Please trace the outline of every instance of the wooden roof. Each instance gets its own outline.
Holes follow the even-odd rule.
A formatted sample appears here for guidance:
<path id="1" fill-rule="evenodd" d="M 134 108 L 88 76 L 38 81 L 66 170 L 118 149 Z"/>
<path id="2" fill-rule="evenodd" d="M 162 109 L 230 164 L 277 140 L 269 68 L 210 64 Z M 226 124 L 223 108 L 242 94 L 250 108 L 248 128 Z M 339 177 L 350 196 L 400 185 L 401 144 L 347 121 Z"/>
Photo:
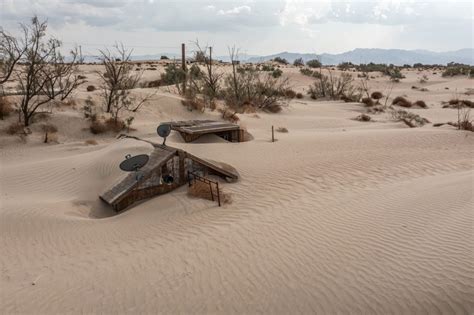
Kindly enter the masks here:
<path id="1" fill-rule="evenodd" d="M 133 171 L 124 177 L 123 177 L 114 185 L 108 190 L 103 193 L 100 197 L 101 199 L 110 204 L 117 202 L 121 199 L 138 184 L 135 173 Z M 157 145 L 150 155 L 148 163 L 140 170 L 144 175 L 143 179 L 146 179 L 151 173 L 150 171 L 162 166 L 174 155 L 175 155 L 178 149 L 173 148 L 165 146 Z"/>
<path id="2" fill-rule="evenodd" d="M 163 124 L 170 124 L 172 130 L 173 130 L 189 134 L 201 134 L 214 133 L 226 131 L 239 130 L 240 126 L 232 123 L 219 121 L 209 120 L 191 120 L 187 121 L 183 121 L 167 122 Z"/>

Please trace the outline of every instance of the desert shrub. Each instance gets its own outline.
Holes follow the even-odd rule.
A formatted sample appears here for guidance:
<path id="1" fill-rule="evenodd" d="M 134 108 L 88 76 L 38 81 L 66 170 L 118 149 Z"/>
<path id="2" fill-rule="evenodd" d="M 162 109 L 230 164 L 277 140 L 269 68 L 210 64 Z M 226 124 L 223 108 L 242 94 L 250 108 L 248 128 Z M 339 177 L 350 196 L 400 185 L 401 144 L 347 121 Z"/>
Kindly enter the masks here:
<path id="1" fill-rule="evenodd" d="M 91 133 L 96 134 L 101 134 L 107 132 L 107 126 L 103 121 L 95 120 L 93 121 L 91 121 L 90 128 Z"/>
<path id="2" fill-rule="evenodd" d="M 365 97 L 363 98 L 362 98 L 361 102 L 367 106 L 370 107 L 375 105 L 374 101 L 371 99 L 373 98 Z"/>
<path id="3" fill-rule="evenodd" d="M 41 127 L 41 128 L 44 133 L 44 143 L 47 143 L 51 141 L 54 141 L 54 139 L 51 139 L 51 134 L 57 133 L 58 129 L 55 125 L 51 124 L 43 124 Z"/>
<path id="4" fill-rule="evenodd" d="M 89 145 L 97 145 L 98 143 L 96 140 L 92 139 L 88 139 L 84 141 L 84 144 Z"/>
<path id="5" fill-rule="evenodd" d="M 165 85 L 173 85 L 183 83 L 186 77 L 186 74 L 184 70 L 180 67 L 173 63 L 170 64 L 168 64 L 165 68 L 165 73 L 161 74 L 161 82 Z"/>
<path id="6" fill-rule="evenodd" d="M 284 91 L 285 97 L 291 99 L 295 98 L 297 95 L 297 93 L 291 89 L 288 89 Z"/>
<path id="7" fill-rule="evenodd" d="M 344 62 L 340 63 L 337 67 L 339 70 L 345 71 L 355 67 L 355 65 L 350 62 Z"/>
<path id="8" fill-rule="evenodd" d="M 293 65 L 296 66 L 304 66 L 304 62 L 303 58 L 298 58 L 294 60 Z"/>
<path id="9" fill-rule="evenodd" d="M 386 73 L 390 78 L 391 81 L 395 82 L 399 82 L 399 80 L 405 78 L 405 76 L 401 73 L 399 68 L 389 68 Z"/>
<path id="10" fill-rule="evenodd" d="M 296 94 L 296 98 L 298 99 L 302 99 L 303 98 L 303 94 L 299 92 Z"/>
<path id="11" fill-rule="evenodd" d="M 306 62 L 306 65 L 311 68 L 318 68 L 322 67 L 322 63 L 317 59 L 312 59 L 314 60 L 310 60 Z"/>
<path id="12" fill-rule="evenodd" d="M 418 90 L 416 89 L 420 89 L 416 86 L 412 86 L 411 89 Z"/>
<path id="13" fill-rule="evenodd" d="M 352 84 L 353 78 L 351 74 L 347 73 L 343 73 L 339 76 L 334 76 L 330 70 L 328 75 L 322 74 L 309 88 L 308 93 L 312 99 L 324 98 L 328 98 L 336 100 L 342 97 L 354 94 L 355 89 Z"/>
<path id="14" fill-rule="evenodd" d="M 96 108 L 93 100 L 89 96 L 89 98 L 85 100 L 85 105 L 83 106 L 83 110 L 84 118 L 89 119 L 92 121 L 95 121 L 97 117 Z"/>
<path id="15" fill-rule="evenodd" d="M 474 102 L 473 102 L 469 100 L 451 99 L 447 104 L 442 107 L 445 108 L 461 108 L 463 107 L 474 108 Z"/>
<path id="16" fill-rule="evenodd" d="M 284 58 L 280 57 L 276 57 L 272 60 L 275 62 L 286 65 L 288 64 L 288 61 Z"/>
<path id="17" fill-rule="evenodd" d="M 169 60 L 169 58 L 167 56 L 163 55 L 160 57 L 160 60 Z"/>
<path id="18" fill-rule="evenodd" d="M 14 134 L 24 133 L 24 130 L 25 126 L 21 123 L 17 122 L 13 122 L 15 123 L 11 123 L 6 129 L 5 132 L 10 135 L 16 135 Z"/>
<path id="19" fill-rule="evenodd" d="M 462 130 L 473 131 L 474 133 L 474 122 L 470 117 L 470 108 L 466 109 L 458 109 L 458 121 L 457 125 L 458 129 Z"/>
<path id="20" fill-rule="evenodd" d="M 355 119 L 355 120 L 360 121 L 365 121 L 363 122 L 371 121 L 371 116 L 370 116 L 366 114 L 362 114 L 358 116 Z"/>
<path id="21" fill-rule="evenodd" d="M 263 64 L 261 68 L 261 71 L 266 71 L 271 72 L 269 71 L 273 71 L 276 69 L 272 66 L 274 65 Z"/>
<path id="22" fill-rule="evenodd" d="M 97 88 L 93 85 L 88 85 L 90 86 L 87 86 L 86 90 L 89 92 L 95 91 L 96 89 Z"/>
<path id="23" fill-rule="evenodd" d="M 401 96 L 398 96 L 397 98 L 396 96 L 392 102 L 392 105 L 395 105 L 408 108 L 412 107 L 412 103 L 405 98 Z"/>
<path id="24" fill-rule="evenodd" d="M 283 73 L 282 70 L 278 69 L 274 69 L 276 70 L 272 71 L 271 75 L 275 78 L 279 78 L 282 74 Z"/>
<path id="25" fill-rule="evenodd" d="M 222 108 L 218 110 L 222 115 L 222 118 L 233 123 L 236 123 L 241 120 L 240 119 L 238 116 L 236 111 L 235 110 L 231 110 L 227 108 Z"/>
<path id="26" fill-rule="evenodd" d="M 422 100 L 419 100 L 415 102 L 414 101 L 413 105 L 416 106 L 423 108 L 427 108 L 428 107 L 426 103 Z"/>
<path id="27" fill-rule="evenodd" d="M 393 110 L 391 113 L 393 119 L 397 121 L 401 121 L 411 128 L 420 127 L 430 122 L 429 120 L 418 115 L 404 110 Z"/>
<path id="28" fill-rule="evenodd" d="M 377 101 L 381 99 L 381 97 L 382 99 L 384 95 L 380 92 L 376 91 L 372 93 L 371 94 L 371 98 L 377 100 Z"/>
<path id="29" fill-rule="evenodd" d="M 454 63 L 450 63 L 449 62 L 445 70 L 442 74 L 443 77 L 450 77 L 458 75 L 468 75 L 473 78 L 474 70 L 474 66 L 466 65 L 467 64 Z"/>
<path id="30" fill-rule="evenodd" d="M 195 110 L 199 111 L 204 112 L 206 105 L 204 101 L 198 98 L 195 98 L 191 99 L 185 99 L 181 101 L 182 105 L 187 107 L 189 111 Z"/>
<path id="31" fill-rule="evenodd" d="M 287 128 L 283 127 L 280 127 L 276 128 L 276 131 L 282 133 L 287 133 L 289 132 Z"/>
<path id="32" fill-rule="evenodd" d="M 419 90 L 419 91 L 424 92 L 430 91 L 426 88 L 422 88 L 420 89 Z"/>
<path id="33" fill-rule="evenodd" d="M 150 88 L 156 88 L 160 86 L 161 85 L 161 81 L 159 78 L 158 80 L 154 80 L 147 83 L 147 87 Z"/>
<path id="34" fill-rule="evenodd" d="M 303 75 L 310 76 L 312 76 L 313 75 L 313 71 L 311 69 L 307 68 L 301 68 L 300 71 Z"/>
<path id="35" fill-rule="evenodd" d="M 9 116 L 13 110 L 13 108 L 11 103 L 9 99 L 5 96 L 0 96 L 0 119 L 4 119 L 4 117 Z"/>
<path id="36" fill-rule="evenodd" d="M 87 78 L 86 76 L 82 75 L 78 75 L 78 77 L 77 78 L 81 80 L 83 80 Z"/>

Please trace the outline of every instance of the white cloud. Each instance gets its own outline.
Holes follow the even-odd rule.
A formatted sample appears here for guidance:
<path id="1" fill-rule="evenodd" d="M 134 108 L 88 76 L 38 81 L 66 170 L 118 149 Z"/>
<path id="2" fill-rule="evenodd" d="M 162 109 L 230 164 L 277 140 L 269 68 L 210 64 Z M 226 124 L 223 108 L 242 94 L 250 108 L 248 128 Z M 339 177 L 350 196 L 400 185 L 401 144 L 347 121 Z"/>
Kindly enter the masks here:
<path id="1" fill-rule="evenodd" d="M 220 15 L 234 15 L 244 13 L 250 13 L 252 8 L 246 5 L 245 5 L 243 6 L 235 7 L 229 10 L 219 10 L 218 13 Z"/>

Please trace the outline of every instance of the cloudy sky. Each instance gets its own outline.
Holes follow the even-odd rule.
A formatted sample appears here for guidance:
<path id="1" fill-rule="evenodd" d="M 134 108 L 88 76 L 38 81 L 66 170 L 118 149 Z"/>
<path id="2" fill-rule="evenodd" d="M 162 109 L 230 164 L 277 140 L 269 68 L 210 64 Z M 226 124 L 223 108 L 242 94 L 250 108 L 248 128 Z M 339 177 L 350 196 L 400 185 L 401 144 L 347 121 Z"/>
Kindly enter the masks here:
<path id="1" fill-rule="evenodd" d="M 154 54 L 162 52 L 178 53 L 181 42 L 188 43 L 197 39 L 202 43 L 212 45 L 217 54 L 226 54 L 228 46 L 237 45 L 244 53 L 261 55 L 281 52 L 338 53 L 357 48 L 381 48 L 426 49 L 436 51 L 447 51 L 473 47 L 474 36 L 473 21 L 473 4 L 469 1 L 440 0 L 404 1 L 371 0 L 367 1 L 323 0 L 319 1 L 281 0 L 173 0 L 0 0 L 0 26 L 14 33 L 19 22 L 25 22 L 34 14 L 48 19 L 50 32 L 63 41 L 66 47 L 79 43 L 85 53 L 95 54 L 97 49 L 112 45 L 116 41 L 123 42 L 126 46 L 134 49 L 134 54 Z"/>

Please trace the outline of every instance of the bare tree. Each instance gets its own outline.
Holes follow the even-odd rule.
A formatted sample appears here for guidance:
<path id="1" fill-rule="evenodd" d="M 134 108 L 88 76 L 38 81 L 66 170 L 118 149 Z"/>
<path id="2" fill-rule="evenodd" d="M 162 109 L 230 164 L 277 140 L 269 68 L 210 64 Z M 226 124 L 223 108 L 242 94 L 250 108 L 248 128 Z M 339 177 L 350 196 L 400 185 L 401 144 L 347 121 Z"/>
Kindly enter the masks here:
<path id="1" fill-rule="evenodd" d="M 143 72 L 133 73 L 133 65 L 131 61 L 131 56 L 132 50 L 127 50 L 123 44 L 115 44 L 115 54 L 108 50 L 100 50 L 101 58 L 103 64 L 105 68 L 105 72 L 97 72 L 102 81 L 102 92 L 104 108 L 105 112 L 110 113 L 116 124 L 117 124 L 120 116 L 123 111 L 136 112 L 155 92 L 143 98 L 137 98 L 131 95 L 131 90 L 136 88 Z"/>
<path id="2" fill-rule="evenodd" d="M 15 66 L 23 56 L 26 50 L 26 45 L 21 47 L 16 38 L 10 35 L 2 29 L 0 29 L 0 86 L 7 82 L 13 73 Z"/>
<path id="3" fill-rule="evenodd" d="M 196 52 L 196 56 L 200 56 L 200 60 L 204 59 L 204 63 L 206 70 L 202 76 L 202 80 L 204 80 L 204 94 L 209 97 L 210 102 L 211 101 L 218 96 L 220 87 L 220 81 L 224 73 L 214 71 L 213 67 L 212 52 L 212 47 L 204 46 L 206 47 L 201 47 L 197 39 L 194 44 L 195 44 L 197 50 Z M 206 52 L 209 51 L 209 53 Z"/>
<path id="4" fill-rule="evenodd" d="M 31 123 L 31 119 L 38 109 L 60 94 L 63 100 L 68 95 L 77 87 L 77 82 L 69 75 L 73 72 L 75 61 L 66 67 L 68 71 L 63 71 L 57 72 L 57 67 L 64 67 L 57 65 L 59 61 L 61 42 L 54 38 L 46 39 L 47 21 L 40 21 L 36 16 L 32 18 L 30 25 L 21 24 L 24 39 L 21 45 L 20 51 L 25 51 L 22 58 L 20 58 L 21 66 L 16 74 L 22 99 L 19 105 L 19 119 L 26 127 Z"/>

